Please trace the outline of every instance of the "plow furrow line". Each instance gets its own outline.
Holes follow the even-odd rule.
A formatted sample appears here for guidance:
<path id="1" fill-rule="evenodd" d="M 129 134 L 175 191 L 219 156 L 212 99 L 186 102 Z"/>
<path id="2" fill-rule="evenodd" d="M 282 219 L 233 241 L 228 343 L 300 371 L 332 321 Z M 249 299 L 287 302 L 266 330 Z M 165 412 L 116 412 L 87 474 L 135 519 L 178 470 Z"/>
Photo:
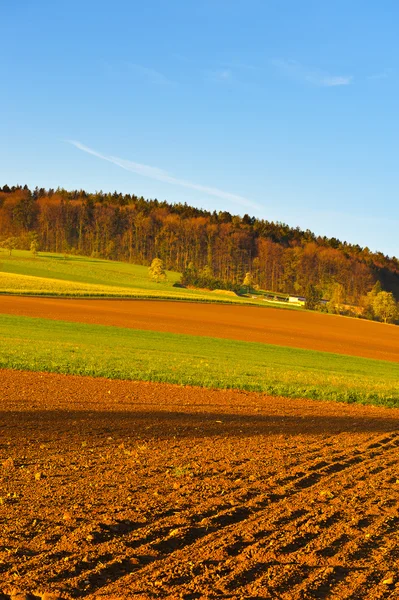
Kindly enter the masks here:
<path id="1" fill-rule="evenodd" d="M 205 541 L 210 545 L 215 538 L 220 541 L 223 530 L 227 533 L 230 528 L 245 524 L 246 535 L 260 536 L 264 539 L 265 535 L 269 534 L 268 543 L 274 540 L 276 536 L 272 531 L 262 531 L 258 525 L 262 512 L 284 508 L 287 497 L 303 496 L 303 504 L 307 505 L 306 498 L 315 485 L 322 483 L 326 479 L 334 478 L 344 469 L 364 468 L 368 463 L 372 463 L 389 450 L 396 448 L 396 444 L 392 445 L 393 435 L 369 444 L 366 448 L 364 456 L 349 457 L 342 465 L 335 463 L 322 467 L 320 476 L 311 480 L 303 478 L 286 488 L 283 494 L 261 495 L 259 499 L 255 498 L 243 505 L 221 511 L 208 519 L 205 525 L 197 524 L 182 528 L 170 536 L 171 530 L 166 517 L 155 530 L 152 526 L 145 536 L 137 538 L 138 528 L 133 532 L 122 532 L 114 539 L 117 547 L 123 539 L 123 548 L 127 547 L 140 555 L 143 551 L 150 550 L 153 556 L 149 564 L 137 564 L 132 571 L 149 570 L 153 571 L 153 562 L 159 562 L 160 577 L 166 574 L 176 556 L 190 547 L 203 546 Z M 305 547 L 320 535 L 316 532 L 307 532 L 305 536 L 299 536 L 280 550 L 284 554 L 289 555 Z M 302 508 L 293 522 L 291 515 L 280 517 L 274 523 L 277 527 L 283 525 L 297 527 L 312 513 Z M 90 581 L 98 571 L 89 568 L 73 579 L 75 584 L 81 581 Z M 254 549 L 262 546 L 262 541 L 254 543 Z M 129 571 L 127 566 L 125 571 L 121 570 L 121 576 L 127 575 Z M 222 541 L 217 546 L 225 550 L 225 545 Z M 239 554 L 241 549 L 235 548 L 234 553 Z M 357 474 L 352 471 L 352 481 Z M 29 569 L 35 565 L 23 565 Z M 339 466 L 339 470 L 331 469 L 335 466 Z M 337 517 L 331 516 L 333 520 Z"/>

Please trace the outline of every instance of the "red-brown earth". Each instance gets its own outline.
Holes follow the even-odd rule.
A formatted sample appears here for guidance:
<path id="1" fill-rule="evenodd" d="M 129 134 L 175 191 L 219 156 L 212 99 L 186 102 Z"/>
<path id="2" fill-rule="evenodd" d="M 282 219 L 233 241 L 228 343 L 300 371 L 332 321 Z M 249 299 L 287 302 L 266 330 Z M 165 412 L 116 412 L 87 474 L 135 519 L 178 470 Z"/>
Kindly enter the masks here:
<path id="1" fill-rule="evenodd" d="M 0 300 L 0 313 L 88 323 L 93 323 L 131 328 L 260 342 L 399 362 L 399 327 L 375 322 L 316 313 L 269 308 L 179 302 L 63 299 L 2 296 Z"/>
<path id="2" fill-rule="evenodd" d="M 397 536 L 399 520 L 399 410 L 279 398 L 237 391 L 216 391 L 177 386 L 0 370 L 0 599 L 100 598 L 115 599 L 314 599 L 379 600 L 399 597 L 399 548 Z"/>

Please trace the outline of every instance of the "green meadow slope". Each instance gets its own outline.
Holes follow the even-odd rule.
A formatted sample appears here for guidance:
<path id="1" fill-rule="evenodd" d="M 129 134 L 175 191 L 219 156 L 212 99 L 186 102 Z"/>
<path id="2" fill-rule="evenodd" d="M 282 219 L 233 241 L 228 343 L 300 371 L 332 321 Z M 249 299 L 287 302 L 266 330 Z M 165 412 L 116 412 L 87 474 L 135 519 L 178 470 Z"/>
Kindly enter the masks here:
<path id="1" fill-rule="evenodd" d="M 103 297 L 154 298 L 180 300 L 265 305 L 276 305 L 284 308 L 297 309 L 296 307 L 266 302 L 261 299 L 236 295 L 232 292 L 223 290 L 209 291 L 176 287 L 180 279 L 180 273 L 167 271 L 167 281 L 158 283 L 150 280 L 148 274 L 148 267 L 126 263 L 79 256 L 64 256 L 60 254 L 42 253 L 35 257 L 29 251 L 13 250 L 11 257 L 3 250 L 0 254 L 0 294 L 44 295 L 50 296 Z"/>
<path id="2" fill-rule="evenodd" d="M 233 388 L 263 392 L 274 395 L 377 404 L 388 406 L 399 406 L 399 364 L 356 357 L 249 342 L 101 326 L 34 318 L 0 315 L 0 368 L 42 371 L 123 379 L 153 381 L 218 388 Z"/>
<path id="3" fill-rule="evenodd" d="M 259 343 L 94 325 L 16 316 L 0 315 L 0 368 L 20 369 L 136 380 L 153 381 L 218 388 L 234 388 L 290 397 L 298 397 L 399 406 L 399 365 L 395 363 Z M 166 283 L 156 283 L 149 280 L 147 267 L 85 257 L 44 254 L 34 258 L 28 251 L 14 251 L 12 256 L 0 253 L 0 293 L 59 296 L 96 297 L 128 297 L 199 301 L 267 305 L 263 300 L 235 296 L 230 292 L 218 291 L 214 292 L 174 287 L 181 277 L 179 273 L 169 271 Z"/>

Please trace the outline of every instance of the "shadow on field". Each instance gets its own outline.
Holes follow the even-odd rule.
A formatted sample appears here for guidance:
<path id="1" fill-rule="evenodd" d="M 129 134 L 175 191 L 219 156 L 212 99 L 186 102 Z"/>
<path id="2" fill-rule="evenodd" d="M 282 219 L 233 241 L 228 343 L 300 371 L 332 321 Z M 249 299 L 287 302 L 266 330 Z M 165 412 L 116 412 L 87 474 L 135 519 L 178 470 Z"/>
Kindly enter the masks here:
<path id="1" fill-rule="evenodd" d="M 258 435 L 302 435 L 321 434 L 391 432 L 399 429 L 399 418 L 379 417 L 326 416 L 313 414 L 307 416 L 230 414 L 221 412 L 201 413 L 154 411 L 51 411 L 4 411 L 0 412 L 0 434 L 2 438 L 5 434 L 13 436 L 21 434 L 34 436 L 35 438 L 64 435 L 100 436 L 117 435 L 164 438 L 175 437 L 188 437 L 197 438 L 213 436 L 236 436 L 240 437 Z"/>

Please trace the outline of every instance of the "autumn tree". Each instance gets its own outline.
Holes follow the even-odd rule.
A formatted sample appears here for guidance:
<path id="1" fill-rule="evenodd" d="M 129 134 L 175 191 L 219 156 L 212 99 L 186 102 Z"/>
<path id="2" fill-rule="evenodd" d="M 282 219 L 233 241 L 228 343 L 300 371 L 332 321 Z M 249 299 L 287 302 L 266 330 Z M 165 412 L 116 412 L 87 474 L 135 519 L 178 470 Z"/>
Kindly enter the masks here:
<path id="1" fill-rule="evenodd" d="M 17 248 L 18 244 L 18 239 L 15 237 L 12 237 L 8 238 L 2 242 L 2 247 L 8 250 L 9 252 L 9 256 L 11 256 L 12 252 L 12 250 Z"/>
<path id="2" fill-rule="evenodd" d="M 322 298 L 322 294 L 318 288 L 312 284 L 308 284 L 306 288 L 305 295 L 306 300 L 305 301 L 305 308 L 311 310 L 315 310 L 320 303 Z"/>
<path id="3" fill-rule="evenodd" d="M 200 272 L 200 276 L 205 279 L 212 279 L 213 277 L 212 269 L 211 269 L 209 265 L 206 265 Z"/>
<path id="4" fill-rule="evenodd" d="M 158 282 L 162 281 L 166 281 L 167 278 L 166 273 L 163 262 L 162 260 L 158 258 L 154 258 L 149 269 L 149 278 L 154 281 Z"/>
<path id="5" fill-rule="evenodd" d="M 380 281 L 377 281 L 374 285 L 370 292 L 369 291 L 368 296 L 372 301 L 380 292 L 381 294 L 382 289 Z"/>
<path id="6" fill-rule="evenodd" d="M 331 297 L 327 305 L 329 312 L 338 313 L 342 312 L 344 308 L 345 298 L 345 290 L 343 285 L 339 283 L 334 283 L 332 288 Z"/>
<path id="7" fill-rule="evenodd" d="M 363 308 L 363 316 L 368 319 L 373 320 L 376 318 L 378 318 L 374 310 L 374 302 L 376 298 L 382 291 L 381 282 L 377 281 L 372 288 L 366 295 L 362 297 L 360 303 Z"/>
<path id="8" fill-rule="evenodd" d="M 330 301 L 330 309 L 339 312 L 345 303 L 358 304 L 361 300 L 365 317 L 374 318 L 373 300 L 382 290 L 379 286 L 399 299 L 399 259 L 333 238 L 321 237 L 283 223 L 257 219 L 248 215 L 239 216 L 224 212 L 211 212 L 181 203 L 170 203 L 128 194 L 74 190 L 37 188 L 31 191 L 26 186 L 4 186 L 0 188 L 0 236 L 2 240 L 17 238 L 17 248 L 29 249 L 33 234 L 37 236 L 42 251 L 73 253 L 75 248 L 79 254 L 148 265 L 155 256 L 168 268 L 182 272 L 188 285 L 213 289 L 242 289 L 246 273 L 252 273 L 251 287 L 292 294 L 308 295 L 312 304 L 313 292 L 305 294 L 309 285 L 321 291 Z M 339 282 L 341 287 L 333 294 L 334 282 Z M 369 297 L 367 294 L 376 280 L 377 284 Z M 165 274 L 161 272 L 154 279 L 161 281 Z M 12 253 L 13 245 L 6 244 L 8 250 Z M 203 270 L 205 264 L 209 267 L 209 273 Z"/>
<path id="9" fill-rule="evenodd" d="M 396 302 L 392 293 L 390 292 L 380 291 L 374 298 L 372 304 L 373 310 L 376 317 L 380 318 L 385 323 L 393 323 L 397 319 L 399 315 L 398 310 L 398 306 Z"/>
<path id="10" fill-rule="evenodd" d="M 31 242 L 30 246 L 30 250 L 35 257 L 36 257 L 39 249 L 39 244 L 36 238 Z"/>
<path id="11" fill-rule="evenodd" d="M 243 287 L 244 285 L 247 289 L 248 293 L 249 293 L 253 286 L 253 278 L 251 272 L 247 272 L 243 281 Z"/>

